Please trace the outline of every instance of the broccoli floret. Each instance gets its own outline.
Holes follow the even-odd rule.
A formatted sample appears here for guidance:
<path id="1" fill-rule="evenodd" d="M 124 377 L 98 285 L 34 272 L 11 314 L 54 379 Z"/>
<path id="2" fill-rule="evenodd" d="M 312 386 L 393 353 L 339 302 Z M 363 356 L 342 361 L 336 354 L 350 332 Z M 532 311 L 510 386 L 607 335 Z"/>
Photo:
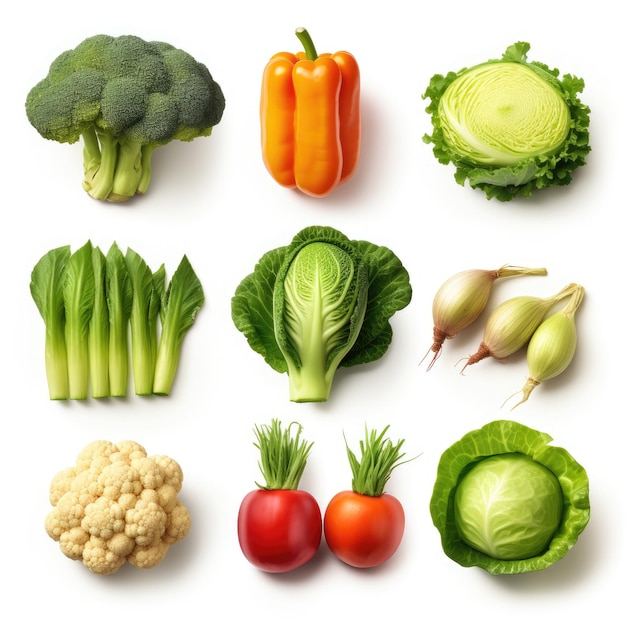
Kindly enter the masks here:
<path id="1" fill-rule="evenodd" d="M 183 51 L 163 42 L 148 42 L 131 35 L 118 36 L 96 35 L 85 40 L 75 48 L 64 52 L 52 62 L 47 76 L 31 89 L 26 100 L 26 111 L 29 121 L 44 138 L 62 143 L 75 143 L 82 138 L 84 166 L 83 187 L 94 199 L 120 202 L 147 191 L 151 178 L 152 150 L 173 140 L 190 141 L 198 137 L 210 135 L 214 126 L 220 122 L 225 106 L 225 98 L 219 85 L 213 79 L 207 67 Z"/>

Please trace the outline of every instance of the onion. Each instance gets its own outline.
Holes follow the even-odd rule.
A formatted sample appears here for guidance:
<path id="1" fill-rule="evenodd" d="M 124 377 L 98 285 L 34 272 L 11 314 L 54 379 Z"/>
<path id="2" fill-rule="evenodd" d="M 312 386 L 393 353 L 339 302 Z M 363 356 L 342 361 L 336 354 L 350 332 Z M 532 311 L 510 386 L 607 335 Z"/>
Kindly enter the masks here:
<path id="1" fill-rule="evenodd" d="M 551 297 L 545 298 L 529 296 L 520 296 L 512 298 L 498 305 L 488 318 L 482 340 L 476 352 L 469 357 L 462 370 L 462 374 L 465 368 L 488 357 L 492 357 L 501 360 L 515 353 L 527 344 L 550 310 L 556 304 L 573 293 L 577 286 L 570 284 Z"/>
<path id="2" fill-rule="evenodd" d="M 527 360 L 529 371 L 529 376 L 521 391 L 523 397 L 512 409 L 527 401 L 533 390 L 544 381 L 554 378 L 566 370 L 572 361 L 577 347 L 577 330 L 575 322 L 575 316 L 584 296 L 584 288 L 578 285 L 566 306 L 543 321 L 530 340 L 527 351 Z"/>
<path id="3" fill-rule="evenodd" d="M 485 270 L 475 269 L 462 271 L 454 275 L 444 282 L 435 295 L 432 306 L 433 326 L 433 344 L 422 360 L 431 352 L 435 353 L 427 369 L 431 368 L 440 355 L 444 341 L 453 338 L 457 333 L 466 328 L 476 320 L 483 311 L 490 297 L 494 282 L 500 278 L 523 275 L 546 275 L 548 271 L 544 268 L 529 268 L 505 265 L 496 270 Z"/>

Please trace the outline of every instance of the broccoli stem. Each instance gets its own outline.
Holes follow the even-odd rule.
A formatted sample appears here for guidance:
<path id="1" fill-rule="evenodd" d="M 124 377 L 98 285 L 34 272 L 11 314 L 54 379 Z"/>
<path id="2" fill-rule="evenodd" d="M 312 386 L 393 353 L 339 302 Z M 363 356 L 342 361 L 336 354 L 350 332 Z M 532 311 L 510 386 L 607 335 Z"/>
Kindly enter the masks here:
<path id="1" fill-rule="evenodd" d="M 83 142 L 83 158 L 84 172 L 83 187 L 88 191 L 91 185 L 91 181 L 99 169 L 101 162 L 101 154 L 99 141 L 94 127 L 90 127 L 84 131 L 82 136 Z"/>
<path id="2" fill-rule="evenodd" d="M 113 187 L 113 179 L 116 167 L 118 155 L 118 141 L 108 133 L 96 132 L 100 147 L 100 165 L 90 178 L 86 176 L 82 185 L 92 198 L 99 200 L 103 200 L 107 199 Z M 90 172 L 93 171 L 93 166 L 84 164 L 85 170 Z M 89 146 L 89 154 L 92 154 L 93 147 Z M 88 135 L 84 133 L 83 138 Z"/>
<path id="3" fill-rule="evenodd" d="M 152 154 L 156 146 L 152 145 L 144 145 L 142 150 L 141 171 L 141 176 L 137 188 L 137 193 L 144 194 L 147 192 L 151 180 L 152 162 Z"/>
<path id="4" fill-rule="evenodd" d="M 136 142 L 125 140 L 120 140 L 118 144 L 117 162 L 113 176 L 111 192 L 107 199 L 113 201 L 124 201 L 134 196 L 142 177 L 142 145 Z"/>
<path id="5" fill-rule="evenodd" d="M 151 174 L 151 154 L 154 147 L 148 146 L 144 147 L 141 143 L 124 139 L 119 139 L 109 133 L 91 127 L 83 132 L 83 166 L 84 170 L 83 187 L 93 199 L 115 202 L 127 201 L 137 193 L 145 193 L 149 185 Z"/>

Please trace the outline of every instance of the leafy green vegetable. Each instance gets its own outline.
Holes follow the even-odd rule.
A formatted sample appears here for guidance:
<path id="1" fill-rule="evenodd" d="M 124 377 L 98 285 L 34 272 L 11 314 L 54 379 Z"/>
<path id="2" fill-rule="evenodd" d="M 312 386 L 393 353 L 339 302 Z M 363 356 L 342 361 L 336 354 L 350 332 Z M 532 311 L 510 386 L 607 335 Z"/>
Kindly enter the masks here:
<path id="1" fill-rule="evenodd" d="M 110 393 L 112 397 L 126 397 L 128 380 L 128 363 L 129 359 L 128 344 L 129 320 L 132 308 L 133 298 L 132 284 L 124 256 L 117 244 L 113 243 L 107 253 L 106 260 L 106 282 L 107 302 L 109 317 L 109 371 Z"/>
<path id="2" fill-rule="evenodd" d="M 160 310 L 162 329 L 157 351 L 153 392 L 160 395 L 169 395 L 178 366 L 183 339 L 195 321 L 196 316 L 205 301 L 204 293 L 200 282 L 187 257 L 184 255 L 177 269 L 172 276 L 168 288 L 162 295 L 162 304 Z"/>
<path id="3" fill-rule="evenodd" d="M 589 521 L 590 511 L 588 478 L 586 472 L 565 449 L 550 445 L 550 436 L 513 421 L 498 420 L 468 433 L 444 452 L 440 460 L 430 505 L 433 522 L 440 533 L 444 552 L 453 560 L 464 566 L 478 566 L 493 574 L 516 574 L 544 569 L 561 559 L 575 544 Z"/>
<path id="4" fill-rule="evenodd" d="M 45 324 L 45 364 L 50 400 L 64 400 L 69 398 L 69 385 L 65 329 L 66 322 L 63 292 L 66 266 L 71 254 L 70 246 L 63 246 L 51 250 L 38 261 L 31 274 L 30 291 L 33 299 Z"/>
<path id="5" fill-rule="evenodd" d="M 386 352 L 393 337 L 389 317 L 409 304 L 412 294 L 408 273 L 392 250 L 364 241 L 353 241 L 332 227 L 312 226 L 301 230 L 288 245 L 267 252 L 258 262 L 253 272 L 243 279 L 232 298 L 232 318 L 235 325 L 245 336 L 251 348 L 260 354 L 273 369 L 289 375 L 290 399 L 295 402 L 326 401 L 337 369 L 378 360 Z"/>
<path id="6" fill-rule="evenodd" d="M 156 331 L 155 320 L 158 314 L 157 304 L 160 300 L 156 297 L 152 271 L 143 258 L 136 252 L 130 248 L 126 252 L 125 258 L 133 291 L 133 297 L 130 318 L 131 342 L 131 362 L 135 391 L 137 395 L 152 395 L 154 372 L 154 366 L 156 358 Z"/>
<path id="7" fill-rule="evenodd" d="M 122 201 L 147 192 L 152 176 L 151 160 L 154 149 L 175 140 L 189 142 L 198 137 L 209 136 L 214 126 L 220 122 L 225 106 L 224 95 L 207 68 L 184 51 L 162 42 L 148 42 L 130 34 L 116 37 L 100 34 L 86 39 L 73 49 L 63 52 L 51 64 L 47 76 L 37 83 L 27 95 L 25 108 L 29 121 L 42 137 L 62 143 L 74 143 L 83 138 L 83 187 L 91 197 L 99 200 Z"/>
<path id="8" fill-rule="evenodd" d="M 470 187 L 482 189 L 487 197 L 507 201 L 517 196 L 528 197 L 536 190 L 552 186 L 568 185 L 572 181 L 571 172 L 585 163 L 586 155 L 590 152 L 589 137 L 589 107 L 580 102 L 578 95 L 584 88 L 584 80 L 568 74 L 559 79 L 559 71 L 539 62 L 526 60 L 530 45 L 525 42 L 518 42 L 508 48 L 502 57 L 459 71 L 433 75 L 423 97 L 431 100 L 425 111 L 430 114 L 433 128 L 432 134 L 424 135 L 424 142 L 433 144 L 433 153 L 442 164 L 452 163 L 456 167 L 455 180 L 462 185 L 468 180 Z"/>
<path id="9" fill-rule="evenodd" d="M 165 298 L 166 286 L 165 288 L 166 273 L 164 264 L 161 264 L 157 270 L 152 274 L 152 282 L 153 290 L 148 313 L 148 319 L 150 342 L 150 349 L 152 356 L 154 369 L 156 370 L 157 355 L 159 347 L 159 323 Z M 153 377 L 153 394 L 154 392 L 154 375 Z"/>
<path id="10" fill-rule="evenodd" d="M 67 264 L 63 293 L 66 321 L 66 339 L 69 381 L 69 399 L 82 400 L 87 398 L 89 393 L 89 327 L 94 306 L 95 286 L 92 243 L 89 241 L 71 255 Z"/>
<path id="11" fill-rule="evenodd" d="M 39 260 L 32 271 L 30 287 L 32 296 L 46 325 L 46 371 L 51 399 L 87 399 L 90 386 L 92 398 L 123 397 L 127 392 L 130 359 L 136 395 L 169 395 L 179 363 L 182 342 L 204 301 L 202 286 L 188 259 L 185 255 L 166 289 L 166 271 L 163 263 L 154 274 L 140 255 L 130 248 L 123 254 L 115 242 L 105 255 L 89 241 L 73 254 L 68 245 L 51 250 Z M 129 336 L 131 341 L 129 358 Z"/>
<path id="12" fill-rule="evenodd" d="M 94 299 L 93 309 L 89 324 L 89 368 L 91 384 L 91 395 L 95 398 L 101 398 L 110 396 L 109 373 L 109 356 L 110 328 L 106 289 L 106 257 L 98 247 L 93 247 Z"/>
<path id="13" fill-rule="evenodd" d="M 562 512 L 562 493 L 558 482 L 553 473 L 542 465 L 519 453 L 497 454 L 479 462 L 460 480 L 455 497 L 455 519 L 461 538 L 470 546 L 496 559 L 515 560 L 530 558 L 544 551 L 559 525 Z"/>

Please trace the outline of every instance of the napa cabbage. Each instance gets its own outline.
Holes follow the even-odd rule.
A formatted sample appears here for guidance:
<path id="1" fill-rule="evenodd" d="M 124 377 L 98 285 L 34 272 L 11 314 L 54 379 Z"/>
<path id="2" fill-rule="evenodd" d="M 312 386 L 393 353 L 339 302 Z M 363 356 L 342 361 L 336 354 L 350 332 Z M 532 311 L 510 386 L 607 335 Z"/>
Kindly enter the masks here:
<path id="1" fill-rule="evenodd" d="M 493 574 L 517 574 L 545 569 L 563 558 L 575 544 L 590 519 L 589 482 L 585 469 L 563 448 L 551 445 L 552 437 L 511 420 L 497 420 L 468 433 L 446 450 L 440 459 L 430 505 L 432 519 L 441 536 L 442 547 L 447 556 L 465 567 L 478 566 Z"/>
<path id="2" fill-rule="evenodd" d="M 270 250 L 261 257 L 251 274 L 245 277 L 237 287 L 231 303 L 232 319 L 237 329 L 244 334 L 251 348 L 262 356 L 273 369 L 289 376 L 290 401 L 298 402 L 325 402 L 328 398 L 337 369 L 375 361 L 384 355 L 392 340 L 391 316 L 409 304 L 412 294 L 409 276 L 398 257 L 388 248 L 365 241 L 350 240 L 342 233 L 330 227 L 310 226 L 299 232 L 289 245 Z"/>
<path id="3" fill-rule="evenodd" d="M 487 197 L 507 201 L 519 196 L 528 197 L 536 190 L 548 187 L 568 185 L 572 179 L 572 171 L 583 165 L 589 152 L 589 107 L 581 102 L 578 95 L 584 88 L 584 80 L 569 74 L 559 77 L 559 70 L 526 58 L 531 45 L 525 42 L 518 42 L 506 49 L 501 59 L 496 59 L 444 75 L 436 74 L 432 78 L 422 98 L 431 100 L 425 111 L 431 115 L 432 133 L 424 135 L 423 140 L 433 145 L 433 153 L 441 163 L 455 165 L 455 178 L 458 183 L 482 190 Z"/>

